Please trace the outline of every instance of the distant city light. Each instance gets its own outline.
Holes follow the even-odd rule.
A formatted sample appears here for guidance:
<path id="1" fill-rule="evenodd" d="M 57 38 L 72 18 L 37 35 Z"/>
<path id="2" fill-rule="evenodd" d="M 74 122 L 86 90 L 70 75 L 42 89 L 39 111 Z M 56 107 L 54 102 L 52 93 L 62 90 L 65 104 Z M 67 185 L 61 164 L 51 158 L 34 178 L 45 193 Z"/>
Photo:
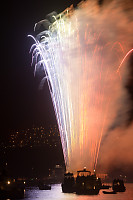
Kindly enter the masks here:
<path id="1" fill-rule="evenodd" d="M 46 146 L 52 148 L 56 148 L 60 146 L 61 147 L 60 137 L 58 128 L 56 127 L 58 126 L 50 126 L 49 130 L 46 131 L 44 127 L 43 129 L 42 125 L 39 129 L 39 127 L 37 128 L 35 127 L 21 130 L 17 130 L 17 133 L 15 130 L 11 132 L 10 136 L 9 137 L 9 144 L 4 145 L 4 148 L 11 147 L 9 148 L 21 147 L 19 148 L 25 147 L 29 147 L 31 148 L 37 146 Z M 6 164 L 7 166 L 7 163 Z"/>

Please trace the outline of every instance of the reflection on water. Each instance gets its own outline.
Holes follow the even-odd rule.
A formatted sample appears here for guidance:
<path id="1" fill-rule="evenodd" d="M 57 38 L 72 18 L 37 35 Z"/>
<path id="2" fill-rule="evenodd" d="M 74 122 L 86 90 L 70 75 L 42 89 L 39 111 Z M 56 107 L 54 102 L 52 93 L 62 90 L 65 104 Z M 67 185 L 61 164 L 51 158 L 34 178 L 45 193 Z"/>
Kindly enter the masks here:
<path id="1" fill-rule="evenodd" d="M 25 199 L 23 200 L 36 200 L 34 199 L 43 200 L 133 200 L 133 184 L 128 184 L 130 183 L 126 184 L 125 183 L 126 188 L 126 192 L 122 193 L 112 194 L 103 194 L 101 189 L 100 193 L 99 191 L 99 195 L 91 196 L 85 195 L 67 194 L 62 193 L 61 186 L 60 184 L 52 185 L 51 190 L 39 190 L 37 187 L 31 188 L 26 189 L 25 194 Z"/>

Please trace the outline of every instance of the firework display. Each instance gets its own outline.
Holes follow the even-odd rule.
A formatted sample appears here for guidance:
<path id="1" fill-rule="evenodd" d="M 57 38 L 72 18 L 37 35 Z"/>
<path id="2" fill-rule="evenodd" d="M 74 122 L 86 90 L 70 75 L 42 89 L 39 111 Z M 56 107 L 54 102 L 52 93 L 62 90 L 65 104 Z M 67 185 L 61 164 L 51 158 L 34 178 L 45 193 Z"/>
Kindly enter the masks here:
<path id="1" fill-rule="evenodd" d="M 53 104 L 56 117 L 59 129 L 66 166 L 67 170 L 75 171 L 80 168 L 86 167 L 91 170 L 96 168 L 101 141 L 115 116 L 114 102 L 116 102 L 120 95 L 121 86 L 123 78 L 124 68 L 122 66 L 126 59 L 126 58 L 133 50 L 129 50 L 124 41 L 121 42 L 121 38 L 112 39 L 112 36 L 108 27 L 106 30 L 101 24 L 104 14 L 98 16 L 97 6 L 94 10 L 87 11 L 88 4 L 86 4 L 83 12 L 82 7 L 77 11 L 71 7 L 67 9 L 59 15 L 51 14 L 51 21 L 44 20 L 35 25 L 35 29 L 42 26 L 43 30 L 38 33 L 36 37 L 31 36 L 36 43 L 31 46 L 32 56 L 32 62 L 35 63 L 35 72 L 41 68 L 44 68 L 45 76 L 42 81 L 47 80 L 48 85 Z M 97 20 L 95 20 L 95 16 L 97 16 Z"/>

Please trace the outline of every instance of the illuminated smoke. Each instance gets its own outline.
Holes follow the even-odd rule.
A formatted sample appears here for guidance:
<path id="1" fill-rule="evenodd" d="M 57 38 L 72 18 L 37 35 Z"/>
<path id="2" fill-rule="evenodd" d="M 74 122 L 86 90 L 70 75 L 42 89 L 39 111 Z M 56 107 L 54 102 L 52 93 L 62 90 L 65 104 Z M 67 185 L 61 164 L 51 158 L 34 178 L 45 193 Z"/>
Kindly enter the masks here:
<path id="1" fill-rule="evenodd" d="M 32 48 L 33 63 L 36 59 L 35 72 L 39 68 L 43 66 L 46 75 L 42 82 L 46 79 L 48 84 L 52 100 L 61 137 L 62 146 L 67 170 L 75 171 L 86 166 L 88 168 L 92 170 L 96 168 L 101 142 L 106 136 L 108 131 L 113 125 L 117 115 L 118 111 L 122 104 L 120 98 L 122 102 L 127 95 L 127 91 L 123 89 L 123 83 L 126 79 L 128 75 L 126 64 L 128 57 L 132 53 L 130 41 L 132 40 L 132 31 L 130 27 L 133 25 L 126 15 L 124 15 L 121 7 L 116 6 L 115 1 L 111 4 L 101 7 L 100 8 L 96 1 L 87 1 L 81 3 L 75 11 L 71 6 L 59 15 L 48 15 L 51 21 L 45 20 L 37 24 L 35 28 L 37 31 L 37 27 L 42 25 L 42 32 L 38 34 L 36 38 L 34 38 L 35 42 Z M 125 60 L 123 60 L 126 54 L 128 55 Z M 129 109 L 128 104 L 125 109 Z M 125 121 L 125 114 L 123 118 Z"/>

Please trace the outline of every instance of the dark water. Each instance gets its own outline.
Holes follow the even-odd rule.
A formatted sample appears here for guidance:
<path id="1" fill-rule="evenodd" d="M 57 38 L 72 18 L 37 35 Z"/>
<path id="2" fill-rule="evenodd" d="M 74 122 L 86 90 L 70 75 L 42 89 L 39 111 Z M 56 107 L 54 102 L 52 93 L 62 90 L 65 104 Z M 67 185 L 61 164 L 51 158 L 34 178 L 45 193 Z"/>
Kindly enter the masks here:
<path id="1" fill-rule="evenodd" d="M 99 193 L 99 195 L 89 196 L 85 195 L 67 194 L 62 193 L 61 186 L 60 184 L 52 185 L 52 186 L 51 190 L 40 190 L 36 187 L 28 189 L 26 189 L 25 194 L 25 199 L 23 200 L 36 200 L 34 199 L 43 200 L 133 200 L 133 183 L 127 183 L 129 184 L 125 184 L 126 188 L 126 191 L 122 193 L 112 194 L 103 194 L 102 191 L 103 191 L 102 189 Z M 109 191 L 108 189 L 107 191 Z"/>

